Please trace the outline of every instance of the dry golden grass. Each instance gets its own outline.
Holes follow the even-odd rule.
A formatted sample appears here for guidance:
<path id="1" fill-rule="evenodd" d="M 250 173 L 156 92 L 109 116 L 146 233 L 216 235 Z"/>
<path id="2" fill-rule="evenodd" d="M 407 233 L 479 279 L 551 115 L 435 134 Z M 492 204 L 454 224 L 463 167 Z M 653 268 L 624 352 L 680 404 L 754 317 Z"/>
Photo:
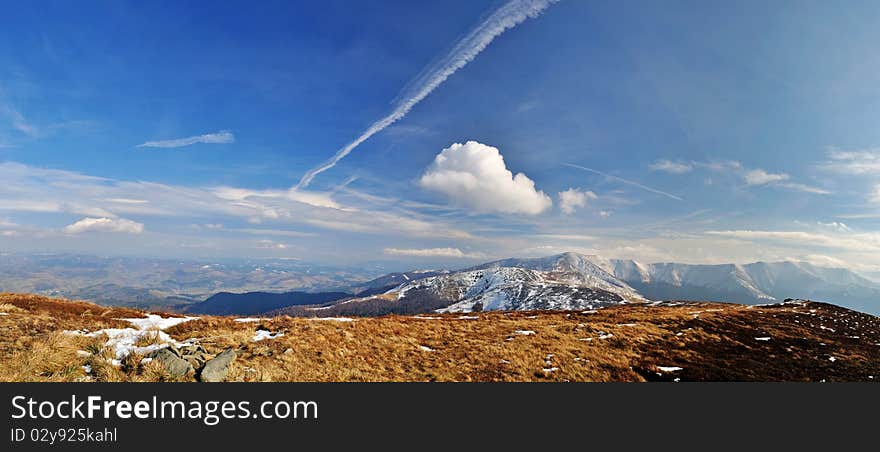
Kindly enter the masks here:
<path id="1" fill-rule="evenodd" d="M 493 312 L 468 315 L 395 316 L 356 319 L 350 322 L 283 317 L 245 324 L 223 317 L 203 317 L 165 330 L 177 340 L 195 339 L 212 354 L 231 348 L 238 352 L 227 379 L 234 381 L 561 381 L 732 380 L 846 380 L 871 381 L 868 376 L 880 377 L 880 319 L 822 303 L 758 307 L 713 303 L 672 306 L 628 305 L 591 312 Z M 14 323 L 25 323 L 38 334 L 13 339 L 7 336 L 14 315 L 0 316 L 0 341 L 13 349 L 0 354 L 0 380 L 51 381 L 175 381 L 156 362 L 140 364 L 141 356 L 129 356 L 118 366 L 111 365 L 101 340 L 58 334 L 58 329 L 100 329 L 122 315 L 80 316 L 78 323 L 65 316 L 70 311 L 53 305 L 57 300 L 46 301 L 52 306 L 43 309 L 33 299 L 28 303 L 10 303 L 28 310 Z M 257 329 L 284 334 L 273 339 L 253 341 Z M 681 371 L 663 372 L 659 367 L 683 367 Z M 91 375 L 86 375 L 80 366 L 91 365 Z M 194 381 L 192 374 L 178 381 Z M 91 304 L 90 313 L 100 309 Z M 90 352 L 85 358 L 78 350 Z M 756 337 L 772 337 L 762 342 Z"/>

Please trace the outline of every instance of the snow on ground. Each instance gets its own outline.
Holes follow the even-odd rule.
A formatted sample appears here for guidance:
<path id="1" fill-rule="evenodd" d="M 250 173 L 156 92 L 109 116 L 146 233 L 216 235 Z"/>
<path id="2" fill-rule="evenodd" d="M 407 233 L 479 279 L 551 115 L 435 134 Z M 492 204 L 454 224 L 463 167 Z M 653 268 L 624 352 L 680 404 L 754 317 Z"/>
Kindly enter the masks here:
<path id="1" fill-rule="evenodd" d="M 252 340 L 255 341 L 259 341 L 267 339 L 274 339 L 278 337 L 285 335 L 281 332 L 273 333 L 267 330 L 259 329 L 261 330 L 257 330 Z"/>
<path id="2" fill-rule="evenodd" d="M 434 352 L 435 350 L 429 347 L 422 345 L 419 346 L 420 350 L 427 352 Z"/>
<path id="3" fill-rule="evenodd" d="M 477 320 L 480 318 L 477 316 L 471 316 L 461 315 L 463 316 L 459 316 L 458 319 L 467 320 Z"/>
<path id="4" fill-rule="evenodd" d="M 770 341 L 771 339 L 771 337 L 755 337 L 754 339 L 758 341 Z"/>
<path id="5" fill-rule="evenodd" d="M 258 322 L 270 320 L 267 318 L 237 318 L 233 321 L 238 322 L 244 323 L 253 322 Z"/>
<path id="6" fill-rule="evenodd" d="M 98 337 L 105 334 L 108 338 L 105 347 L 113 348 L 115 357 L 112 361 L 114 365 L 131 353 L 146 354 L 158 349 L 173 345 L 177 346 L 188 345 L 191 341 L 177 342 L 162 330 L 188 321 L 197 319 L 199 317 L 178 317 L 163 318 L 158 315 L 150 314 L 145 318 L 135 318 L 119 319 L 133 324 L 136 328 L 108 328 L 91 332 L 85 331 L 64 331 L 64 333 L 89 337 Z M 145 346 L 136 346 L 135 344 L 143 340 L 151 342 Z"/>
<path id="7" fill-rule="evenodd" d="M 425 320 L 442 320 L 442 317 L 421 316 L 413 316 L 410 318 Z"/>
<path id="8" fill-rule="evenodd" d="M 662 372 L 673 372 L 683 370 L 683 368 L 682 367 L 674 366 L 657 366 L 658 369 Z"/>
<path id="9" fill-rule="evenodd" d="M 618 324 L 615 326 L 622 327 L 634 327 L 638 325 L 635 323 L 621 323 L 623 324 Z"/>
<path id="10" fill-rule="evenodd" d="M 6 316 L 9 314 L 5 312 L 0 312 L 0 315 Z"/>
<path id="11" fill-rule="evenodd" d="M 126 318 L 120 319 L 128 322 L 132 324 L 139 330 L 163 330 L 188 321 L 198 319 L 198 317 L 176 317 L 162 318 L 161 316 L 153 314 L 148 314 L 147 318 Z"/>
<path id="12" fill-rule="evenodd" d="M 517 330 L 513 332 L 515 333 L 513 334 L 523 335 L 527 335 L 525 336 L 531 335 L 535 335 L 536 333 L 535 331 L 527 330 Z"/>
<path id="13" fill-rule="evenodd" d="M 601 339 L 608 339 L 614 337 L 613 334 L 609 333 L 601 333 L 598 338 Z"/>

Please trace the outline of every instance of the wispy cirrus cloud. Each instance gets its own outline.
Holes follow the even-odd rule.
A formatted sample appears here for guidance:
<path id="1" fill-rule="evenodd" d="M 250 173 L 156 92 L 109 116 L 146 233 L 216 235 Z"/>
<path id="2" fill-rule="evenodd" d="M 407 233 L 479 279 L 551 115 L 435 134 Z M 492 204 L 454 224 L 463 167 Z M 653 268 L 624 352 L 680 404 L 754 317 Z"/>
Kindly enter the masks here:
<path id="1" fill-rule="evenodd" d="M 397 102 L 391 113 L 375 122 L 357 138 L 343 147 L 329 160 L 305 173 L 299 182 L 293 189 L 297 190 L 307 187 L 317 175 L 332 168 L 364 141 L 403 118 L 414 107 L 455 73 L 472 61 L 500 35 L 506 31 L 515 27 L 529 18 L 535 18 L 547 8 L 559 0 L 511 0 L 496 10 L 460 40 L 446 56 L 425 70 L 422 76 L 411 83 L 412 88 L 408 90 L 401 100 Z"/>
<path id="2" fill-rule="evenodd" d="M 717 172 L 735 174 L 748 187 L 760 187 L 764 186 L 777 187 L 806 193 L 826 195 L 832 193 L 823 188 L 792 181 L 789 174 L 782 172 L 773 172 L 760 168 L 747 168 L 740 162 L 731 160 L 725 161 L 711 161 L 707 162 L 695 161 L 686 162 L 661 159 L 650 166 L 653 171 L 661 171 L 676 174 L 684 174 L 698 168 L 703 168 Z"/>
<path id="3" fill-rule="evenodd" d="M 676 174 L 683 174 L 693 170 L 693 164 L 684 162 L 676 162 L 666 159 L 662 159 L 650 165 L 650 169 L 653 171 L 658 171 Z"/>
<path id="4" fill-rule="evenodd" d="M 836 249 L 850 251 L 880 251 L 880 234 L 872 233 L 831 233 L 804 231 L 777 231 L 755 230 L 720 230 L 718 231 L 705 231 L 706 235 L 727 237 L 755 241 L 770 241 L 780 244 L 801 248 L 809 248 L 814 247 Z"/>
<path id="5" fill-rule="evenodd" d="M 579 169 L 596 174 L 601 175 L 613 180 L 629 185 L 634 186 L 643 190 L 657 194 L 679 201 L 683 201 L 683 198 L 676 195 L 647 186 L 638 182 L 612 175 L 607 173 L 583 166 L 570 163 L 563 163 L 563 165 Z"/>
<path id="6" fill-rule="evenodd" d="M 232 132 L 223 130 L 218 132 L 182 138 L 154 141 L 148 141 L 136 146 L 139 147 L 164 148 L 175 148 L 193 145 L 198 143 L 211 144 L 226 144 L 235 142 L 235 138 Z"/>
<path id="7" fill-rule="evenodd" d="M 195 187 L 94 177 L 71 171 L 38 168 L 13 162 L 0 163 L 0 180 L 7 182 L 0 185 L 0 212 L 53 214 L 68 218 L 72 215 L 90 218 L 132 218 L 138 221 L 148 220 L 148 224 L 199 223 L 260 224 L 265 223 L 273 225 L 265 230 L 232 227 L 216 232 L 224 234 L 280 236 L 305 239 L 313 235 L 311 230 L 319 229 L 384 236 L 472 240 L 473 236 L 453 223 L 426 216 L 418 212 L 377 203 L 350 194 L 351 189 L 334 195 L 326 192 L 300 191 L 292 198 L 288 190 L 259 190 L 231 187 Z M 309 230 L 299 231 L 295 225 L 306 226 Z"/>
<path id="8" fill-rule="evenodd" d="M 880 174 L 880 149 L 876 148 L 872 149 L 852 150 L 849 151 L 833 149 L 828 152 L 828 160 L 818 165 L 819 168 L 826 170 L 844 174 L 857 175 L 873 175 Z"/>
<path id="9" fill-rule="evenodd" d="M 10 123 L 13 129 L 17 130 L 19 132 L 29 136 L 35 136 L 39 134 L 38 128 L 27 120 L 22 113 L 11 105 L 3 103 L 0 103 L 0 115 L 6 118 Z"/>

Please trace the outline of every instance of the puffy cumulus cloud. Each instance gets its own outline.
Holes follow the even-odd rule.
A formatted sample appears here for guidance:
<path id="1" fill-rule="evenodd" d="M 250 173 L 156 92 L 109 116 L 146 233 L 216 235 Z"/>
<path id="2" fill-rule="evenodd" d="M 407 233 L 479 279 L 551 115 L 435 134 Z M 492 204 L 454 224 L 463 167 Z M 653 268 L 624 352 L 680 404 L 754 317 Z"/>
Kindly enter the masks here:
<path id="1" fill-rule="evenodd" d="M 402 256 L 429 257 L 460 258 L 465 258 L 478 257 L 478 255 L 465 253 L 457 248 L 436 248 L 414 249 L 386 248 L 382 252 L 387 255 Z"/>
<path id="2" fill-rule="evenodd" d="M 513 174 L 506 166 L 503 157 L 497 148 L 474 141 L 469 141 L 464 144 L 455 143 L 440 152 L 419 180 L 421 187 L 445 194 L 453 204 L 484 212 L 536 215 L 552 207 L 552 200 L 542 191 L 536 190 L 534 182 L 522 173 Z"/>
<path id="3" fill-rule="evenodd" d="M 79 220 L 63 228 L 65 232 L 74 234 L 88 232 L 105 232 L 122 233 L 139 234 L 143 232 L 144 228 L 143 224 L 133 221 L 121 218 L 94 218 L 88 217 Z"/>
<path id="4" fill-rule="evenodd" d="M 665 159 L 656 162 L 650 165 L 650 169 L 654 171 L 659 171 L 666 172 L 674 174 L 683 174 L 689 172 L 693 169 L 693 165 L 688 163 L 675 162 Z"/>
<path id="5" fill-rule="evenodd" d="M 564 214 L 569 215 L 575 212 L 576 209 L 586 207 L 588 200 L 596 199 L 598 197 L 591 191 L 583 191 L 579 188 L 571 188 L 558 193 L 560 208 Z"/>
<path id="6" fill-rule="evenodd" d="M 769 173 L 762 169 L 754 169 L 746 172 L 743 177 L 747 185 L 764 185 L 772 183 L 784 181 L 789 179 L 789 175 L 782 173 Z"/>

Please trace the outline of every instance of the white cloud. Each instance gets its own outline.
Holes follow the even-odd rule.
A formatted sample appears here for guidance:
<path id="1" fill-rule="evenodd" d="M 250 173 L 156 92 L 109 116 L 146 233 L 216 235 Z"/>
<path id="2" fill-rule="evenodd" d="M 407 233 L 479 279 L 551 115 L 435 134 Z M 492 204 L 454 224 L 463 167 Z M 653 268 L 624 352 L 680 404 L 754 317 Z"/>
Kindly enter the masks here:
<path id="1" fill-rule="evenodd" d="M 689 172 L 693 169 L 693 165 L 688 163 L 675 162 L 668 160 L 664 159 L 656 162 L 650 166 L 651 170 L 655 171 L 659 171 L 666 172 L 674 174 L 683 174 Z"/>
<path id="2" fill-rule="evenodd" d="M 38 135 L 38 131 L 36 127 L 27 121 L 21 113 L 10 105 L 0 105 L 0 114 L 8 118 L 13 128 L 22 133 L 30 136 L 34 136 Z"/>
<path id="3" fill-rule="evenodd" d="M 422 75 L 411 83 L 411 89 L 407 90 L 403 99 L 396 103 L 394 110 L 388 115 L 375 122 L 357 138 L 342 148 L 328 161 L 308 171 L 294 188 L 296 190 L 307 187 L 317 175 L 333 167 L 341 160 L 367 139 L 403 118 L 414 107 L 456 72 L 474 59 L 500 35 L 506 31 L 515 27 L 527 19 L 536 17 L 545 9 L 558 0 L 512 0 L 500 7 L 487 17 L 453 46 L 450 53 L 427 68 Z"/>
<path id="4" fill-rule="evenodd" d="M 790 176 L 785 173 L 771 173 L 761 169 L 751 169 L 742 174 L 743 179 L 747 186 L 774 186 L 807 193 L 826 195 L 831 193 L 831 192 L 821 188 L 799 183 L 789 182 Z"/>
<path id="5" fill-rule="evenodd" d="M 104 232 L 123 233 L 138 234 L 142 233 L 144 229 L 144 225 L 133 221 L 121 218 L 92 218 L 88 217 L 79 220 L 65 227 L 64 231 L 68 233 L 75 234 L 86 232 Z"/>
<path id="6" fill-rule="evenodd" d="M 858 233 L 836 234 L 799 231 L 771 231 L 749 230 L 727 230 L 725 231 L 705 231 L 707 235 L 721 236 L 749 240 L 764 240 L 801 248 L 819 247 L 853 251 L 880 251 L 880 234 L 872 233 Z"/>
<path id="7" fill-rule="evenodd" d="M 822 228 L 829 229 L 833 231 L 842 232 L 850 232 L 851 228 L 842 222 L 831 222 L 825 223 L 820 221 L 816 223 Z"/>
<path id="8" fill-rule="evenodd" d="M 874 187 L 874 190 L 870 197 L 870 201 L 874 203 L 880 203 L 880 184 L 879 184 Z"/>
<path id="9" fill-rule="evenodd" d="M 558 193 L 560 208 L 564 214 L 569 215 L 574 213 L 576 209 L 586 207 L 588 200 L 596 199 L 598 197 L 591 191 L 583 191 L 579 188 L 571 188 Z"/>
<path id="10" fill-rule="evenodd" d="M 513 174 L 506 166 L 500 151 L 496 148 L 473 141 L 469 141 L 465 144 L 455 143 L 440 152 L 422 176 L 419 182 L 422 187 L 445 194 L 453 204 L 470 208 L 477 211 L 536 215 L 551 207 L 553 201 L 542 191 L 536 191 L 534 182 L 522 173 Z"/>
<path id="11" fill-rule="evenodd" d="M 771 183 L 784 181 L 789 179 L 790 175 L 783 173 L 769 173 L 762 169 L 754 169 L 746 172 L 743 177 L 746 184 L 750 186 L 759 185 L 765 185 Z"/>
<path id="12" fill-rule="evenodd" d="M 853 151 L 833 150 L 828 153 L 829 160 L 819 165 L 820 168 L 841 173 L 855 175 L 876 174 L 880 174 L 880 149 L 868 149 Z"/>
<path id="13" fill-rule="evenodd" d="M 416 249 L 385 248 L 382 252 L 386 255 L 420 257 L 434 257 L 457 258 L 471 258 L 479 256 L 477 255 L 464 253 L 459 248 L 438 248 Z"/>
<path id="14" fill-rule="evenodd" d="M 737 161 L 730 160 L 728 161 L 699 162 L 692 163 L 695 165 L 704 167 L 714 171 L 718 171 L 737 170 L 742 169 L 742 164 Z"/>
<path id="15" fill-rule="evenodd" d="M 563 163 L 563 165 L 579 169 L 596 174 L 601 175 L 607 178 L 651 192 L 657 194 L 679 201 L 684 201 L 681 197 L 659 190 L 652 188 L 638 182 L 630 180 L 594 169 L 571 163 Z"/>
<path id="16" fill-rule="evenodd" d="M 826 195 L 832 193 L 829 191 L 821 188 L 798 183 L 787 182 L 778 184 L 781 187 L 786 188 L 797 191 L 808 193 Z"/>
<path id="17" fill-rule="evenodd" d="M 214 144 L 222 144 L 233 143 L 235 139 L 234 135 L 229 131 L 220 131 L 220 132 L 205 134 L 201 135 L 175 139 L 154 141 L 149 141 L 136 146 L 139 147 L 174 148 L 192 145 L 197 143 Z"/>

